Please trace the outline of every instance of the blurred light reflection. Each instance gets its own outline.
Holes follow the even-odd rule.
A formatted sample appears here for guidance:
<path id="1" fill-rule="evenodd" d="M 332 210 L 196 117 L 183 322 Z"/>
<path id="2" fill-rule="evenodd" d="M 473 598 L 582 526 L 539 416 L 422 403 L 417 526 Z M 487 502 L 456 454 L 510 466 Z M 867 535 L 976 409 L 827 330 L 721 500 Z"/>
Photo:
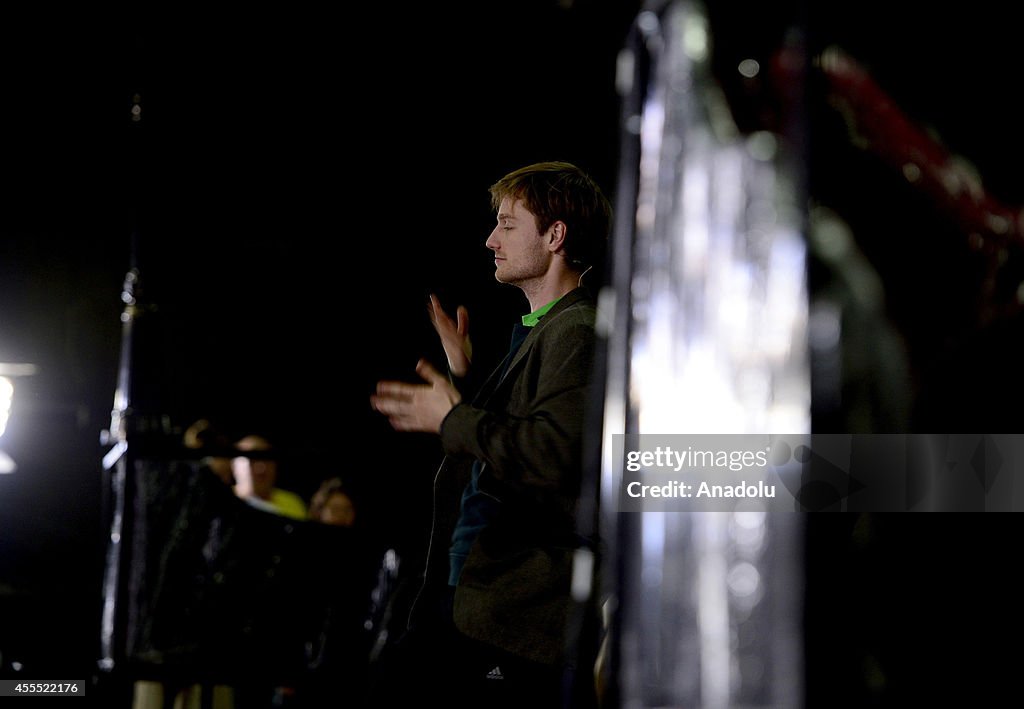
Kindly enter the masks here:
<path id="1" fill-rule="evenodd" d="M 618 303 L 629 303 L 628 401 L 637 433 L 809 434 L 808 312 L 803 207 L 787 144 L 769 131 L 740 136 L 709 66 L 713 38 L 702 6 L 691 1 L 668 4 L 655 20 L 645 11 L 637 20 L 649 58 L 649 73 L 620 83 L 626 87 L 648 82 L 642 103 L 637 179 L 629 296 Z M 800 624 L 802 577 L 799 556 L 802 534 L 797 515 L 768 515 L 756 505 L 733 512 L 643 512 L 624 553 L 638 555 L 624 566 L 631 602 L 623 612 L 622 707 L 684 706 L 699 709 L 734 707 L 800 707 L 802 695 Z M 750 59 L 739 66 L 744 75 L 755 76 L 760 67 Z"/>

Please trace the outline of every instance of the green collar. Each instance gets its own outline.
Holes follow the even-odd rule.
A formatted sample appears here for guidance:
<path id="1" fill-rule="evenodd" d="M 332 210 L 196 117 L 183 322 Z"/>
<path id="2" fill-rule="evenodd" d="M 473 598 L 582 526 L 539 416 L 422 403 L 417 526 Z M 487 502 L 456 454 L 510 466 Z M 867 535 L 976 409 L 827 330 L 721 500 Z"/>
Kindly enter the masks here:
<path id="1" fill-rule="evenodd" d="M 528 314 L 522 316 L 522 324 L 527 327 L 534 327 L 545 314 L 564 296 L 561 296 L 553 300 L 536 310 Z"/>

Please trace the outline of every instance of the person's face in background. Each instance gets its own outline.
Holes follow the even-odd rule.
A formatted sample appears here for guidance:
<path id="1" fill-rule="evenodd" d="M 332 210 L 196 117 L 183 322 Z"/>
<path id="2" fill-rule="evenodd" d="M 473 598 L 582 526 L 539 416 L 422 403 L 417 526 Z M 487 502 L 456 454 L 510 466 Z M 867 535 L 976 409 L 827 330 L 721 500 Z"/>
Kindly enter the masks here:
<path id="1" fill-rule="evenodd" d="M 274 460 L 258 459 L 251 459 L 247 457 L 236 457 L 231 462 L 233 475 L 235 483 L 235 493 L 240 497 L 247 497 L 254 496 L 265 500 L 269 500 L 276 481 L 277 473 L 277 464 Z"/>
<path id="2" fill-rule="evenodd" d="M 232 459 L 232 467 L 235 480 L 235 491 L 238 496 L 243 497 L 255 496 L 265 500 L 269 500 L 277 479 L 277 463 L 274 459 L 256 457 L 252 458 L 242 456 Z M 270 444 L 263 438 L 256 436 L 249 436 L 239 441 L 236 447 L 241 451 L 266 451 L 270 449 Z"/>
<path id="3" fill-rule="evenodd" d="M 249 459 L 251 473 L 252 489 L 254 495 L 262 499 L 269 500 L 273 489 L 276 483 L 277 473 L 277 465 L 276 461 L 265 459 Z"/>
<path id="4" fill-rule="evenodd" d="M 320 521 L 326 524 L 348 527 L 354 526 L 355 522 L 355 507 L 350 497 L 342 491 L 335 491 L 328 496 L 320 515 Z"/>

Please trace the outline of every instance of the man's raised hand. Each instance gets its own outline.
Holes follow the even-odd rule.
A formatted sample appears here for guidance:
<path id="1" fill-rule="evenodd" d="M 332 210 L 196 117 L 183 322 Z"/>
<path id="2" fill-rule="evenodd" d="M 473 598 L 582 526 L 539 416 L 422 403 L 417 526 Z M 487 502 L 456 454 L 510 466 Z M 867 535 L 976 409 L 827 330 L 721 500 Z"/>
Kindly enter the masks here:
<path id="1" fill-rule="evenodd" d="M 412 384 L 395 381 L 382 381 L 377 384 L 376 394 L 371 397 L 371 405 L 379 412 L 385 415 L 394 429 L 401 431 L 415 431 L 439 433 L 441 424 L 451 409 L 461 401 L 461 396 L 448 380 L 423 358 L 417 363 L 416 372 L 427 384 Z"/>
<path id="2" fill-rule="evenodd" d="M 455 321 L 442 308 L 436 295 L 431 293 L 428 308 L 428 312 L 431 322 L 439 336 L 446 355 L 451 373 L 458 377 L 464 377 L 468 371 L 471 362 L 472 348 L 468 332 L 468 310 L 463 306 L 458 306 Z"/>

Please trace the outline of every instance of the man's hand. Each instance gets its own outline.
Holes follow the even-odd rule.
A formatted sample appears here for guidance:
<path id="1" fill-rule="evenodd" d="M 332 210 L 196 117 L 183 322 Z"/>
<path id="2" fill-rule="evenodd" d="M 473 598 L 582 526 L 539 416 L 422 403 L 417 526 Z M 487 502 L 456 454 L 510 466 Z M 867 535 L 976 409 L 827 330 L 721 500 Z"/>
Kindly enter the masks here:
<path id="1" fill-rule="evenodd" d="M 451 373 L 458 377 L 464 377 L 468 371 L 471 361 L 472 349 L 468 334 L 468 310 L 463 306 L 458 306 L 456 313 L 457 321 L 453 321 L 442 308 L 436 295 L 431 294 L 428 310 L 430 320 L 439 336 L 446 355 Z"/>
<path id="2" fill-rule="evenodd" d="M 427 384 L 411 384 L 394 381 L 382 381 L 378 383 L 376 393 L 371 399 L 371 405 L 379 412 L 385 415 L 394 429 L 400 431 L 415 431 L 439 433 L 441 424 L 451 409 L 461 401 L 461 396 L 448 380 L 429 364 L 424 358 L 417 363 L 416 372 Z"/>

